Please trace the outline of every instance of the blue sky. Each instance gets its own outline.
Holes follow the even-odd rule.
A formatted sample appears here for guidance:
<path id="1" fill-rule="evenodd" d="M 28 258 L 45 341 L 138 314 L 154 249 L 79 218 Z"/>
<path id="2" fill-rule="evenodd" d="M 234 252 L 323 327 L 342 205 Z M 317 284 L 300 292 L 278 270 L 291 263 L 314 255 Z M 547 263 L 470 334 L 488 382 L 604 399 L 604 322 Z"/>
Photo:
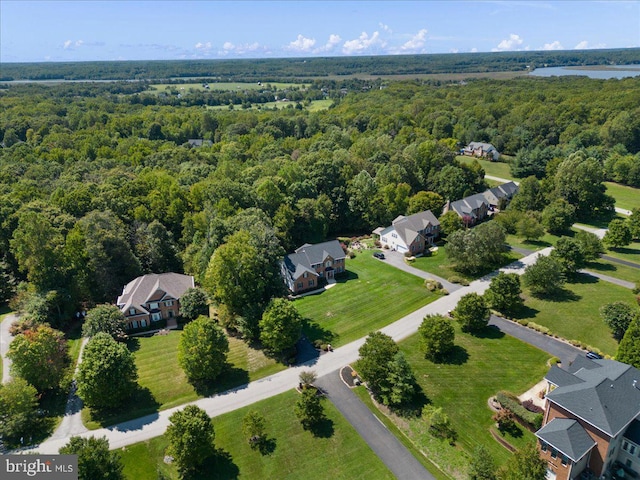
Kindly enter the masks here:
<path id="1" fill-rule="evenodd" d="M 558 49 L 640 47 L 640 0 L 628 1 L 548 1 L 540 0 L 518 1 L 226 1 L 62 1 L 0 0 L 0 62 L 226 58 L 259 58 L 426 53 L 475 52 Z"/>

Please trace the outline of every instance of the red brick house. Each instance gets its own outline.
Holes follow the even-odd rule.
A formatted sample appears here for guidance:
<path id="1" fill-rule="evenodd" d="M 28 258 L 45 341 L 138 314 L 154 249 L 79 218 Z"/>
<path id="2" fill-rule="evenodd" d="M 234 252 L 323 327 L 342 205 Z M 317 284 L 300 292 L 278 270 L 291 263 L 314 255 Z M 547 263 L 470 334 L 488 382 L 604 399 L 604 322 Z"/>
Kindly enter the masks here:
<path id="1" fill-rule="evenodd" d="M 581 478 L 634 478 L 640 476 L 640 369 L 612 360 L 593 360 L 580 356 L 565 370 L 554 365 L 545 377 L 548 383 L 543 426 L 536 434 L 539 441 L 540 456 L 548 463 L 547 478 L 551 480 L 561 480 Z"/>
<path id="2" fill-rule="evenodd" d="M 126 317 L 129 329 L 143 328 L 163 319 L 170 319 L 180 315 L 180 299 L 187 289 L 195 287 L 194 280 L 192 276 L 175 273 L 164 273 L 162 274 L 149 274 L 138 277 L 124 286 L 122 294 L 118 298 L 116 303 Z"/>
<path id="3" fill-rule="evenodd" d="M 295 294 L 301 292 L 320 288 L 323 282 L 333 280 L 335 276 L 345 272 L 345 260 L 346 256 L 338 240 L 334 240 L 313 245 L 306 244 L 296 249 L 294 253 L 286 255 L 281 263 L 281 273 L 285 283 L 290 291 Z"/>

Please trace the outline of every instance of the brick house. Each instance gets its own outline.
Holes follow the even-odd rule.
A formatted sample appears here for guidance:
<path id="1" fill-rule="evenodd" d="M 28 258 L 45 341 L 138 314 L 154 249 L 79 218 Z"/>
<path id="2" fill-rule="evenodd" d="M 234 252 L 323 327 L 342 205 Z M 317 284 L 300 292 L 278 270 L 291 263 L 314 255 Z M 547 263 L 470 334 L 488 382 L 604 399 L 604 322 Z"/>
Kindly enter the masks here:
<path id="1" fill-rule="evenodd" d="M 192 276 L 175 273 L 163 273 L 161 274 L 149 274 L 138 277 L 124 286 L 122 294 L 117 299 L 116 303 L 126 317 L 128 329 L 133 329 L 146 327 L 163 319 L 169 319 L 180 316 L 180 299 L 187 289 L 195 287 L 194 280 Z"/>
<path id="2" fill-rule="evenodd" d="M 621 479 L 640 476 L 640 369 L 612 360 L 593 360 L 580 356 L 566 370 L 554 365 L 546 375 L 547 387 L 545 410 L 542 428 L 536 432 L 541 457 L 548 463 L 547 478 L 551 480 L 562 480 L 580 478 L 597 478 L 611 474 Z"/>
<path id="3" fill-rule="evenodd" d="M 475 194 L 453 202 L 447 201 L 443 210 L 443 214 L 449 211 L 454 211 L 463 219 L 467 218 L 470 226 L 483 220 L 500 206 L 501 202 L 505 205 L 509 202 L 518 191 L 519 187 L 512 181 L 500 185 L 492 188 L 480 193 Z"/>
<path id="4" fill-rule="evenodd" d="M 319 288 L 322 281 L 332 281 L 335 276 L 344 272 L 346 256 L 338 240 L 334 240 L 313 245 L 306 244 L 296 249 L 294 253 L 286 255 L 281 263 L 281 273 L 285 283 L 290 291 L 294 294 L 305 291 Z"/>
<path id="5" fill-rule="evenodd" d="M 430 210 L 426 210 L 409 216 L 405 216 L 401 215 L 394 219 L 391 226 L 387 227 L 379 227 L 372 232 L 379 236 L 381 245 L 401 252 L 410 252 L 413 254 L 419 254 L 424 252 L 427 248 L 433 244 L 440 234 L 440 223 Z"/>
<path id="6" fill-rule="evenodd" d="M 496 161 L 499 159 L 500 155 L 496 148 L 492 144 L 488 143 L 480 142 L 471 142 L 464 148 L 459 152 L 463 155 L 468 156 L 472 156 L 482 158 L 486 158 L 492 161 Z"/>

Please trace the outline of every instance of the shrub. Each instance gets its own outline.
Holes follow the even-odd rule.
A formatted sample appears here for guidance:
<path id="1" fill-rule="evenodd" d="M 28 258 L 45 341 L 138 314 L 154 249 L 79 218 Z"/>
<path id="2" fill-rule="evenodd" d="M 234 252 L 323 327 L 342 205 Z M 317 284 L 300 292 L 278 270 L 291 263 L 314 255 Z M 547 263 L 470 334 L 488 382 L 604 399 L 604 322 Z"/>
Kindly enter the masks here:
<path id="1" fill-rule="evenodd" d="M 512 431 L 515 427 L 515 423 L 514 414 L 507 408 L 504 407 L 496 413 L 492 418 L 496 423 L 499 431 L 502 432 Z"/>
<path id="2" fill-rule="evenodd" d="M 403 253 L 405 258 L 409 258 L 414 256 L 412 252 L 408 251 Z"/>
<path id="3" fill-rule="evenodd" d="M 426 279 L 424 282 L 425 287 L 430 291 L 433 292 L 442 289 L 442 285 L 439 281 L 431 279 Z"/>
<path id="4" fill-rule="evenodd" d="M 540 428 L 542 420 L 542 414 L 530 411 L 522 405 L 516 396 L 508 392 L 500 391 L 496 396 L 497 401 L 503 408 L 508 410 L 524 424 L 533 428 Z"/>
<path id="5" fill-rule="evenodd" d="M 544 410 L 533 402 L 534 401 L 530 399 L 523 402 L 522 401 L 522 406 L 527 410 L 530 412 L 537 413 L 543 413 Z"/>

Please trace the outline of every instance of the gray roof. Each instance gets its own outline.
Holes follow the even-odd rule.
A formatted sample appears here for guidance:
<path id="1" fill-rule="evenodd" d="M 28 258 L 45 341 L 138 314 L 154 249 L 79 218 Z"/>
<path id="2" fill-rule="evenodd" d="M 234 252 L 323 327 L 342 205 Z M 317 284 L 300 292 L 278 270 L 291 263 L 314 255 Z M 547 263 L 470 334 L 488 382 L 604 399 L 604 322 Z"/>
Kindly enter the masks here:
<path id="1" fill-rule="evenodd" d="M 485 198 L 489 203 L 493 205 L 497 205 L 499 200 L 503 198 L 511 199 L 518 190 L 518 186 L 512 181 L 511 181 L 487 190 L 483 193 Z"/>
<path id="2" fill-rule="evenodd" d="M 144 313 L 149 313 L 143 304 L 163 298 L 165 295 L 174 299 L 180 299 L 187 289 L 194 287 L 194 279 L 192 276 L 175 273 L 164 273 L 160 274 L 149 274 L 138 277 L 124 286 L 122 294 L 117 299 L 117 305 L 126 314 L 131 306 Z"/>
<path id="3" fill-rule="evenodd" d="M 479 148 L 483 148 L 482 149 L 484 153 L 491 153 L 492 156 L 496 161 L 499 157 L 499 153 L 495 147 L 491 143 L 477 142 L 470 142 L 466 149 L 471 151 Z"/>
<path id="4" fill-rule="evenodd" d="M 536 436 L 553 447 L 572 460 L 573 462 L 577 462 L 594 447 L 596 443 L 580 424 L 575 419 L 555 418 L 539 430 L 536 434 Z"/>
<path id="5" fill-rule="evenodd" d="M 305 244 L 300 247 L 293 253 L 285 256 L 282 263 L 282 272 L 288 284 L 298 278 L 305 272 L 318 276 L 313 266 L 322 263 L 328 256 L 336 260 L 345 258 L 345 254 L 340 244 L 337 240 L 333 240 L 313 245 L 311 244 Z"/>
<path id="6" fill-rule="evenodd" d="M 556 365 L 553 365 L 546 375 L 545 378 L 546 380 L 555 385 L 560 387 L 575 384 L 583 382 L 582 381 L 567 371 L 562 369 Z"/>
<path id="7" fill-rule="evenodd" d="M 409 216 L 405 216 L 401 215 L 393 220 L 392 224 L 398 234 L 402 239 L 406 245 L 410 245 L 420 233 L 430 226 L 435 227 L 441 224 L 429 209 Z"/>
<path id="8" fill-rule="evenodd" d="M 585 358 L 578 360 L 578 365 L 573 365 L 570 372 L 579 381 L 575 383 L 562 385 L 547 394 L 547 399 L 612 437 L 616 436 L 640 414 L 640 371 L 634 367 L 612 360 L 589 360 Z"/>
<path id="9" fill-rule="evenodd" d="M 478 193 L 450 203 L 449 208 L 457 213 L 461 217 L 466 215 L 475 218 L 476 216 L 474 211 L 482 207 L 483 204 L 489 207 L 490 204 L 485 197 L 483 193 Z"/>

